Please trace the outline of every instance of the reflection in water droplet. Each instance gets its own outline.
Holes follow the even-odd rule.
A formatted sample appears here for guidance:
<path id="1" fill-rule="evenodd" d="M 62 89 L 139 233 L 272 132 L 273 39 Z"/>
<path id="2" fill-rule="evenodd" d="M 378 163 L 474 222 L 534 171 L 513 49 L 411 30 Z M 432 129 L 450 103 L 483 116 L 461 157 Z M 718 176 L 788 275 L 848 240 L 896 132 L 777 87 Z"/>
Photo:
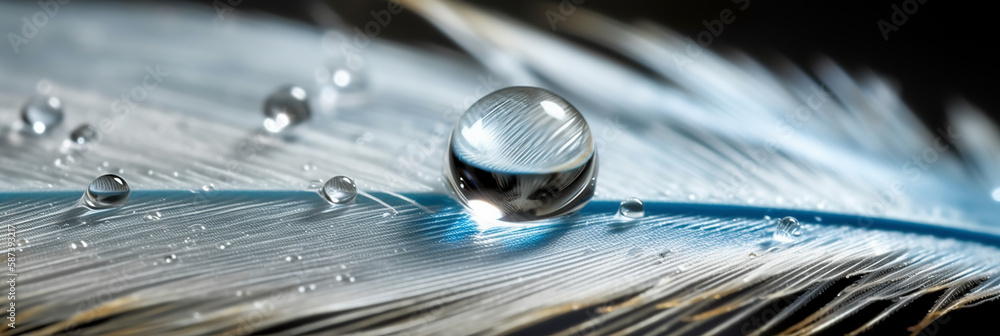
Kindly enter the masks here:
<path id="1" fill-rule="evenodd" d="M 113 174 L 106 174 L 97 178 L 89 185 L 88 189 L 84 195 L 84 204 L 91 209 L 103 209 L 122 206 L 127 200 L 130 194 L 130 190 L 128 185 L 123 178 Z"/>
<path id="2" fill-rule="evenodd" d="M 144 216 L 144 220 L 149 221 L 153 221 L 160 220 L 162 216 L 161 212 L 155 211 L 154 211 L 149 213 Z"/>
<path id="3" fill-rule="evenodd" d="M 21 108 L 21 117 L 33 134 L 43 134 L 57 126 L 62 122 L 64 116 L 62 103 L 58 98 L 51 96 L 35 96 L 28 100 Z"/>
<path id="4" fill-rule="evenodd" d="M 363 67 L 357 67 L 353 68 L 349 66 L 347 60 L 343 58 L 338 58 L 328 61 L 326 65 L 321 67 L 316 70 L 316 80 L 320 88 L 319 99 L 319 105 L 323 111 L 333 111 L 339 106 L 351 106 L 356 105 L 364 100 L 364 95 L 367 88 L 367 80 Z"/>
<path id="5" fill-rule="evenodd" d="M 333 204 L 347 204 L 351 203 L 355 200 L 357 192 L 356 184 L 351 178 L 344 176 L 336 176 L 326 182 L 320 192 L 324 199 Z"/>
<path id="6" fill-rule="evenodd" d="M 493 92 L 470 106 L 457 123 L 451 134 L 445 176 L 460 201 L 479 217 L 479 212 L 485 211 L 493 219 L 514 222 L 551 218 L 578 210 L 590 200 L 594 193 L 597 170 L 597 155 L 589 127 L 581 114 L 564 99 L 546 90 L 529 87 L 510 87 Z"/>
<path id="7" fill-rule="evenodd" d="M 298 86 L 288 85 L 281 87 L 268 96 L 264 104 L 264 108 L 265 119 L 263 125 L 266 130 L 273 133 L 278 133 L 290 126 L 298 124 L 310 117 L 311 113 L 305 89 Z"/>
<path id="8" fill-rule="evenodd" d="M 773 239 L 782 242 L 787 242 L 794 241 L 794 236 L 797 236 L 801 234 L 800 224 L 796 218 L 792 217 L 785 217 L 778 220 L 775 231 L 773 235 Z"/>
<path id="9" fill-rule="evenodd" d="M 633 219 L 642 217 L 645 215 L 643 202 L 639 199 L 634 197 L 630 197 L 621 202 L 618 212 L 618 214 L 624 217 Z"/>
<path id="10" fill-rule="evenodd" d="M 71 132 L 69 136 L 69 140 L 74 143 L 80 145 L 84 145 L 92 142 L 96 140 L 99 135 L 99 131 L 95 128 L 87 124 L 84 124 L 79 126 Z"/>

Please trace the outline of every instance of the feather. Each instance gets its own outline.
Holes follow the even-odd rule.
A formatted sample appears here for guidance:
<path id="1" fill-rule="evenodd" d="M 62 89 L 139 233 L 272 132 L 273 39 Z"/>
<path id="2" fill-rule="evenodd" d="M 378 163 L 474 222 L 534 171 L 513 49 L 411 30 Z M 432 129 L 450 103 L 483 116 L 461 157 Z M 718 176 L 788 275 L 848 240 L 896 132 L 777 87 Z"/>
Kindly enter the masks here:
<path id="1" fill-rule="evenodd" d="M 7 260 L 16 264 L 16 328 L 3 329 L 2 334 L 378 334 L 498 334 L 544 332 L 558 334 L 812 334 L 822 332 L 880 301 L 892 302 L 854 329 L 860 334 L 921 297 L 940 294 L 923 320 L 912 321 L 914 335 L 951 311 L 992 300 L 1000 294 L 1000 234 L 995 223 L 998 176 L 994 176 L 1000 133 L 976 108 L 960 101 L 951 109 L 952 127 L 942 133 L 922 127 L 887 79 L 871 72 L 855 77 L 827 58 L 804 70 L 780 60 L 767 66 L 742 54 L 719 55 L 706 48 L 692 58 L 681 35 L 649 22 L 623 23 L 580 8 L 560 30 L 614 51 L 651 71 L 643 72 L 559 36 L 474 6 L 448 1 L 413 1 L 405 4 L 459 44 L 468 55 L 450 54 L 396 44 L 377 37 L 360 48 L 349 30 L 327 32 L 274 18 L 220 15 L 206 7 L 79 4 L 55 18 L 17 54 L 0 57 L 0 211 L 14 238 Z M 536 226 L 509 226 L 475 220 L 448 195 L 440 177 L 450 127 L 465 108 L 488 91 L 511 85 L 541 85 L 571 100 L 589 120 L 601 158 L 596 199 L 577 213 Z M 301 83 L 317 94 L 316 67 L 343 56 L 337 46 L 354 46 L 363 58 L 368 98 L 360 105 L 315 106 L 314 118 L 286 135 L 272 135 L 260 129 L 262 99 L 279 84 Z M 46 137 L 27 137 L 16 120 L 20 104 L 35 91 L 57 95 L 67 103 L 64 127 Z M 95 176 L 109 172 L 123 176 L 134 190 L 124 207 L 97 212 L 78 207 L 83 189 Z M 316 192 L 317 182 L 334 175 L 351 176 L 365 194 L 353 206 L 331 207 Z M 100 141 L 81 147 L 66 143 L 61 133 L 84 122 L 101 127 Z M 775 241 L 773 218 L 793 216 L 803 223 L 802 233 L 789 242 Z M 630 222 L 615 215 L 619 200 L 632 195 L 645 201 L 647 216 Z M 0 25 L 12 32 L 37 7 L 6 3 Z M 147 94 L 127 110 L 114 102 L 139 90 Z M 142 82 L 152 72 L 166 73 L 153 89 Z M 837 296 L 815 304 L 825 291 L 837 291 Z"/>

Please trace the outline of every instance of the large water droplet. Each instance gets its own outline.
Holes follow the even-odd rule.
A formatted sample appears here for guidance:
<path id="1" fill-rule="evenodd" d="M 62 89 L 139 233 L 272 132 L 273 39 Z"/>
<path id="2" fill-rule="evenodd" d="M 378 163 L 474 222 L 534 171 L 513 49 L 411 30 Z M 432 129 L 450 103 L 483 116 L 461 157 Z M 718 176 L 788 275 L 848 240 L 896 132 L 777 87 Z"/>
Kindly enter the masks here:
<path id="1" fill-rule="evenodd" d="M 30 99 L 22 106 L 21 113 L 22 120 L 26 123 L 27 127 L 35 134 L 43 134 L 57 126 L 62 122 L 64 116 L 62 103 L 58 98 L 51 96 L 35 96 Z"/>
<path id="2" fill-rule="evenodd" d="M 458 121 L 451 134 L 445 176 L 460 201 L 474 212 L 477 217 L 515 222 L 544 219 L 566 214 L 579 209 L 589 201 L 594 193 L 597 171 L 597 155 L 589 127 L 581 114 L 564 99 L 546 90 L 530 87 L 510 87 L 493 92 L 473 104 Z"/>
<path id="3" fill-rule="evenodd" d="M 266 130 L 273 133 L 278 133 L 290 126 L 296 125 L 309 118 L 311 114 L 306 92 L 302 87 L 291 85 L 281 87 L 268 96 L 264 104 L 264 108 L 265 119 L 263 125 Z"/>
<path id="4" fill-rule="evenodd" d="M 633 219 L 642 217 L 645 215 L 643 202 L 639 199 L 634 197 L 630 197 L 622 201 L 618 210 L 618 214 L 624 217 Z"/>
<path id="5" fill-rule="evenodd" d="M 70 133 L 69 137 L 70 141 L 76 144 L 83 145 L 90 143 L 97 139 L 99 135 L 99 131 L 95 128 L 87 124 L 84 124 L 79 126 Z"/>
<path id="6" fill-rule="evenodd" d="M 357 192 L 356 184 L 351 178 L 344 176 L 337 176 L 330 179 L 325 183 L 320 192 L 323 197 L 332 204 L 347 204 L 351 203 L 355 200 Z"/>
<path id="7" fill-rule="evenodd" d="M 775 231 L 773 235 L 773 239 L 782 242 L 787 242 L 794 241 L 796 236 L 801 235 L 801 229 L 799 221 L 793 217 L 785 217 L 778 220 Z"/>
<path id="8" fill-rule="evenodd" d="M 123 178 L 113 174 L 106 174 L 95 179 L 89 186 L 84 195 L 84 204 L 88 207 L 94 209 L 104 209 L 123 205 L 127 200 L 130 194 L 130 190 L 128 185 Z"/>

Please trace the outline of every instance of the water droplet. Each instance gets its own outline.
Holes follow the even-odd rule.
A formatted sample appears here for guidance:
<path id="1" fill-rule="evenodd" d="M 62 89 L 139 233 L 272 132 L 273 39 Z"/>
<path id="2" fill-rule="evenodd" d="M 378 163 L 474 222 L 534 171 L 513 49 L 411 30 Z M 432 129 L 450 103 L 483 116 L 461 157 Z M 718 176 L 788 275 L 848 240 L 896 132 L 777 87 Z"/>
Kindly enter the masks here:
<path id="1" fill-rule="evenodd" d="M 350 106 L 355 105 L 363 101 L 367 87 L 367 79 L 361 66 L 352 67 L 348 66 L 347 59 L 341 58 L 328 61 L 326 65 L 321 67 L 316 70 L 316 80 L 320 87 L 319 100 L 320 107 L 325 111 L 331 111 L 340 106 Z"/>
<path id="2" fill-rule="evenodd" d="M 285 256 L 285 261 L 288 262 L 292 262 L 296 260 L 296 259 L 291 256 L 287 256 L 286 258 Z"/>
<path id="3" fill-rule="evenodd" d="M 801 231 L 800 224 L 796 218 L 790 216 L 779 219 L 772 239 L 783 242 L 789 242 L 794 240 L 794 236 L 800 235 Z"/>
<path id="4" fill-rule="evenodd" d="M 84 195 L 84 204 L 90 208 L 95 209 L 103 209 L 122 206 L 128 199 L 130 194 L 130 190 L 128 185 L 123 178 L 113 174 L 106 174 L 95 179 L 89 186 Z"/>
<path id="5" fill-rule="evenodd" d="M 215 187 L 213 183 L 209 183 L 211 184 L 205 185 L 201 187 L 202 191 L 207 192 L 211 192 L 215 190 Z"/>
<path id="6" fill-rule="evenodd" d="M 355 200 L 357 192 L 356 184 L 351 178 L 344 176 L 337 176 L 328 180 L 324 185 L 320 192 L 324 199 L 333 204 L 347 204 L 351 203 Z"/>
<path id="7" fill-rule="evenodd" d="M 318 167 L 310 162 L 303 165 L 302 168 L 303 171 L 312 171 L 318 169 L 316 168 Z"/>
<path id="8" fill-rule="evenodd" d="M 83 248 L 89 247 L 88 246 L 88 244 L 86 242 L 81 240 L 80 242 L 80 246 Z"/>
<path id="9" fill-rule="evenodd" d="M 21 108 L 21 115 L 22 119 L 33 133 L 38 134 L 43 134 L 57 126 L 62 122 L 64 116 L 62 103 L 58 98 L 51 96 L 35 96 L 28 100 Z"/>
<path id="10" fill-rule="evenodd" d="M 307 290 L 306 289 L 305 286 L 299 286 L 298 288 L 298 292 L 303 293 Z"/>
<path id="11" fill-rule="evenodd" d="M 355 277 L 351 276 L 348 279 L 348 281 L 353 283 L 356 280 Z"/>
<path id="12" fill-rule="evenodd" d="M 84 145 L 92 142 L 96 140 L 99 135 L 99 131 L 95 128 L 87 124 L 84 124 L 79 126 L 72 131 L 69 136 L 69 140 L 73 143 L 80 145 Z"/>
<path id="13" fill-rule="evenodd" d="M 177 256 L 173 254 L 170 255 L 166 256 L 165 256 L 163 260 L 164 263 L 171 263 L 178 258 L 177 257 Z"/>
<path id="14" fill-rule="evenodd" d="M 266 130 L 273 133 L 281 132 L 289 126 L 296 125 L 309 118 L 311 114 L 306 92 L 302 87 L 291 85 L 281 87 L 268 96 L 264 104 L 264 108 L 265 119 L 263 125 Z"/>
<path id="15" fill-rule="evenodd" d="M 639 199 L 634 197 L 630 197 L 621 202 L 618 212 L 619 215 L 624 217 L 633 219 L 642 217 L 645 215 L 643 202 Z"/>
<path id="16" fill-rule="evenodd" d="M 142 218 L 147 221 L 156 221 L 161 219 L 162 215 L 159 211 L 154 211 L 147 214 Z"/>
<path id="17" fill-rule="evenodd" d="M 222 250 L 220 249 L 224 249 L 227 247 L 224 245 L 219 245 L 219 249 Z"/>
<path id="18" fill-rule="evenodd" d="M 588 124 L 576 108 L 560 97 L 546 90 L 529 87 L 510 87 L 489 94 L 470 106 L 457 123 L 451 134 L 445 176 L 459 200 L 479 218 L 516 222 L 550 218 L 576 211 L 587 203 L 594 194 L 597 170 L 597 154 Z"/>
<path id="19" fill-rule="evenodd" d="M 757 256 L 754 252 L 750 252 L 748 256 L 751 259 L 753 259 L 757 257 Z"/>
<path id="20" fill-rule="evenodd" d="M 27 239 L 21 238 L 19 239 L 18 239 L 16 243 L 18 247 L 19 246 L 24 246 L 28 244 L 29 242 Z"/>
<path id="21" fill-rule="evenodd" d="M 311 284 L 308 286 L 309 290 L 315 290 L 316 286 L 315 284 Z"/>
<path id="22" fill-rule="evenodd" d="M 70 248 L 74 250 L 78 248 L 77 244 L 75 243 L 71 243 L 70 246 Z"/>

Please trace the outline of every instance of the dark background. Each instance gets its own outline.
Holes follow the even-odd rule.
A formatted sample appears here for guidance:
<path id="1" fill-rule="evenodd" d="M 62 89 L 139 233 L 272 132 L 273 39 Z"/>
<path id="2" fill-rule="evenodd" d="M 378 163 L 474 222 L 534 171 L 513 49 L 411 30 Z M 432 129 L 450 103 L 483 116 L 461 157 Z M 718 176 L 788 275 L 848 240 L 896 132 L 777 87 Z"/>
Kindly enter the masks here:
<path id="1" fill-rule="evenodd" d="M 932 129 L 945 124 L 944 105 L 957 96 L 965 98 L 998 121 L 1000 107 L 994 79 L 1000 74 L 995 62 L 1000 54 L 994 46 L 997 42 L 994 7 L 987 2 L 926 0 L 885 40 L 877 24 L 880 19 L 891 23 L 892 5 L 902 6 L 903 0 L 779 1 L 751 0 L 746 11 L 736 11 L 736 18 L 708 48 L 715 50 L 730 48 L 738 49 L 764 60 L 775 54 L 780 54 L 807 68 L 818 55 L 826 55 L 852 72 L 868 69 L 897 80 L 905 101 Z M 717 19 L 722 9 L 737 7 L 731 0 L 682 0 L 650 1 L 628 0 L 583 0 L 578 6 L 627 22 L 640 19 L 653 21 L 692 37 L 705 29 L 701 21 Z M 948 315 L 949 319 L 924 331 L 923 335 L 993 334 L 992 325 L 1000 308 L 999 300 L 972 308 L 962 309 Z M 395 26 L 402 29 L 384 29 L 379 36 L 405 43 L 458 48 L 415 13 L 405 12 L 392 17 Z M 244 0 L 236 9 L 241 12 L 264 12 L 316 25 L 313 1 L 282 1 Z M 924 316 L 938 295 L 931 294 L 911 304 L 870 330 L 870 335 L 909 335 L 906 329 Z M 496 1 L 473 0 L 473 2 L 523 20 L 545 30 L 549 29 L 544 10 L 539 10 L 539 4 L 559 5 L 559 1 L 534 1 L 518 0 Z M 385 1 L 325 1 L 342 16 L 348 26 L 362 26 L 372 19 L 368 11 L 385 8 Z M 841 335 L 852 330 L 892 303 L 882 302 L 866 308 L 826 334 Z M 842 281 L 815 302 L 826 302 L 849 281 Z M 820 307 L 811 305 L 802 311 L 812 311 Z M 211 6 L 212 0 L 197 1 Z"/>
<path id="2" fill-rule="evenodd" d="M 994 6 L 986 2 L 925 0 L 898 30 L 889 33 L 889 41 L 885 40 L 877 24 L 880 19 L 891 23 L 892 5 L 902 6 L 904 0 L 889 1 L 885 0 L 805 1 L 784 0 L 774 1 L 751 0 L 746 11 L 736 11 L 736 18 L 708 48 L 715 50 L 730 48 L 738 49 L 764 60 L 775 54 L 780 54 L 807 68 L 820 55 L 826 55 L 852 72 L 870 69 L 897 81 L 907 104 L 930 126 L 944 125 L 944 105 L 955 97 L 965 98 L 982 109 L 997 121 L 1000 104 L 993 79 L 1000 75 L 995 62 L 1000 54 L 993 45 L 997 43 Z M 577 0 L 579 7 L 599 12 L 626 22 L 642 19 L 657 22 L 692 38 L 705 29 L 701 21 L 717 19 L 722 9 L 735 9 L 737 5 L 730 0 L 679 0 L 651 1 L 629 0 Z M 379 36 L 406 43 L 432 44 L 456 48 L 451 42 L 416 14 L 405 11 L 392 19 L 406 29 L 385 29 Z M 235 9 L 245 12 L 262 11 L 316 25 L 310 0 L 280 1 L 245 0 Z M 539 4 L 558 5 L 559 1 L 508 0 L 504 1 L 473 0 L 472 2 L 504 13 L 547 30 L 548 26 L 544 10 L 539 9 Z M 348 26 L 362 26 L 372 19 L 368 11 L 385 8 L 385 1 L 324 1 L 339 12 Z M 210 5 L 211 1 L 199 1 Z"/>

